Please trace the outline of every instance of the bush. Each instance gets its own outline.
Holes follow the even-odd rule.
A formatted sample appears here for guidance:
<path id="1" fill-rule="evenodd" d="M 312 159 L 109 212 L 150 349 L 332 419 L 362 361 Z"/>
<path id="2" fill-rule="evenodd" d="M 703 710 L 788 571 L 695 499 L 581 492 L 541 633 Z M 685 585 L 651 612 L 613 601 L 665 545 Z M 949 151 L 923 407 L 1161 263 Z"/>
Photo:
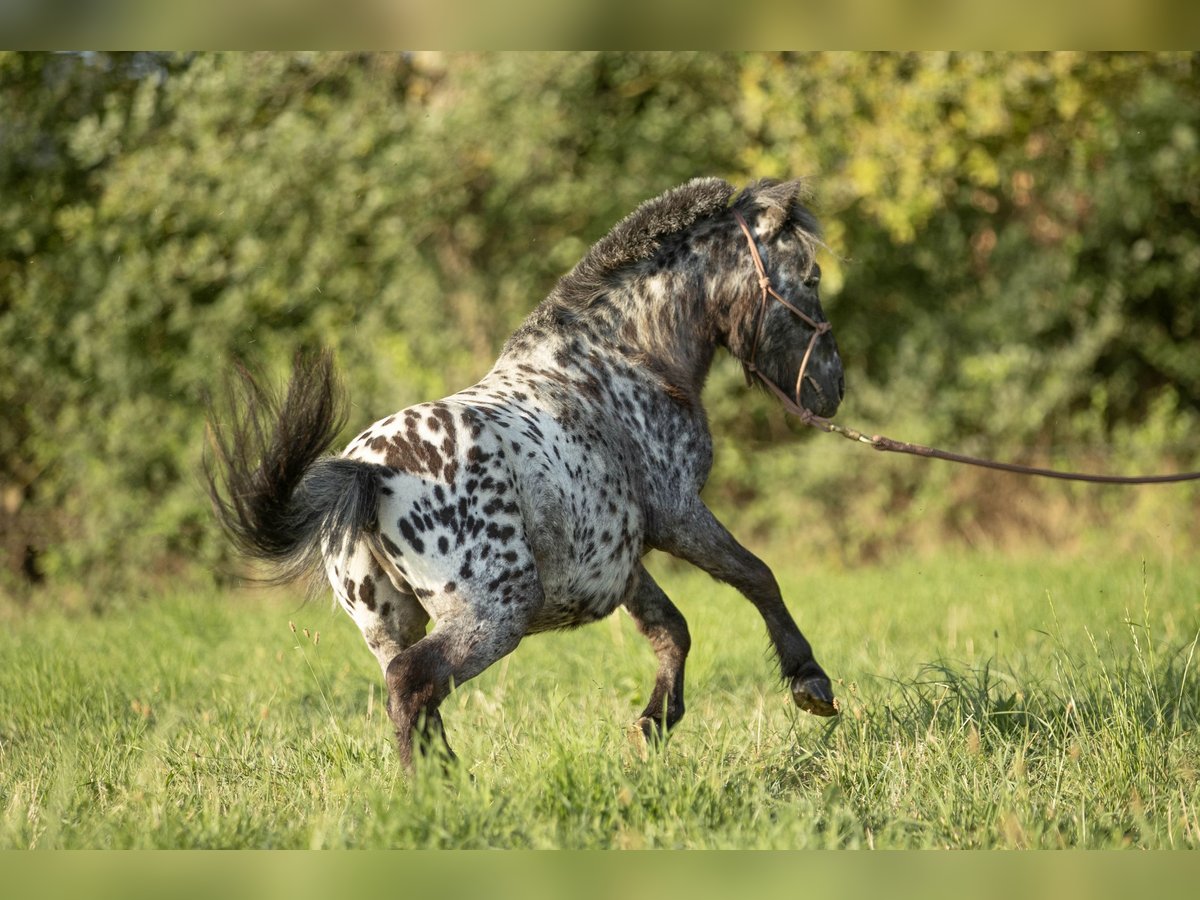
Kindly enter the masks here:
<path id="1" fill-rule="evenodd" d="M 758 176 L 813 175 L 814 204 L 827 226 L 826 303 L 848 366 L 847 419 L 905 438 L 1051 462 L 1092 458 L 1108 467 L 1196 465 L 1200 423 L 1200 354 L 1196 354 L 1200 242 L 1196 230 L 1200 88 L 1192 55 L 699 55 L 633 53 L 484 55 L 334 54 L 4 54 L 0 67 L 0 339 L 10 353 L 0 373 L 0 499 L 9 584 L 41 579 L 98 586 L 151 572 L 225 568 L 226 558 L 199 486 L 205 395 L 237 357 L 281 371 L 298 345 L 334 346 L 356 406 L 353 428 L 402 405 L 455 390 L 485 373 L 506 335 L 599 235 L 639 201 L 696 174 L 716 174 L 740 183 Z M 868 485 L 827 441 L 805 440 L 764 395 L 747 408 L 736 365 L 718 365 L 706 396 L 721 446 L 711 501 L 742 520 L 806 512 L 817 539 L 857 555 L 908 540 L 917 511 L 935 537 L 985 514 L 951 473 L 880 460 Z"/>

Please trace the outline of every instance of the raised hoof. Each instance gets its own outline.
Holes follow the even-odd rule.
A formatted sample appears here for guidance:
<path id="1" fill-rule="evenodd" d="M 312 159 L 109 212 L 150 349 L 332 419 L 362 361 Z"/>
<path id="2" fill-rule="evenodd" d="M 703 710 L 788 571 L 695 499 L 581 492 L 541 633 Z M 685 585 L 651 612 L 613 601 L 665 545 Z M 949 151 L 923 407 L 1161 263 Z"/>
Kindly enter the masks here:
<path id="1" fill-rule="evenodd" d="M 833 694 L 830 682 L 824 676 L 811 676 L 807 677 L 797 676 L 793 681 L 791 687 L 794 701 L 799 708 L 815 715 L 829 717 L 837 715 L 839 711 L 839 705 Z"/>

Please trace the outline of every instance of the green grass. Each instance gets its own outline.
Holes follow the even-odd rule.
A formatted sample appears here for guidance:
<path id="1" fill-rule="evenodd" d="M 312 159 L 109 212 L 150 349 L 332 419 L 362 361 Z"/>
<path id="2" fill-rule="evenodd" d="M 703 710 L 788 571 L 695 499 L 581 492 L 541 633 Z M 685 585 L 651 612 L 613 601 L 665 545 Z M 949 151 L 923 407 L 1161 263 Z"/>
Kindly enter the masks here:
<path id="1" fill-rule="evenodd" d="M 857 571 L 818 570 L 795 554 L 769 554 L 792 608 L 839 687 L 844 715 L 828 722 L 795 712 L 774 672 L 761 623 L 749 603 L 701 574 L 656 561 L 655 569 L 692 624 L 687 715 L 665 751 L 643 760 L 625 734 L 651 683 L 654 657 L 623 615 L 579 631 L 530 638 L 516 653 L 452 695 L 443 707 L 450 738 L 464 763 L 448 776 L 402 773 L 395 757 L 374 662 L 349 620 L 322 601 L 303 605 L 282 594 L 253 591 L 114 603 L 104 615 L 3 607 L 0 652 L 0 847 L 708 847 L 713 848 L 900 847 L 1200 847 L 1200 693 L 1197 689 L 1200 563 L 1179 559 L 946 556 Z"/>

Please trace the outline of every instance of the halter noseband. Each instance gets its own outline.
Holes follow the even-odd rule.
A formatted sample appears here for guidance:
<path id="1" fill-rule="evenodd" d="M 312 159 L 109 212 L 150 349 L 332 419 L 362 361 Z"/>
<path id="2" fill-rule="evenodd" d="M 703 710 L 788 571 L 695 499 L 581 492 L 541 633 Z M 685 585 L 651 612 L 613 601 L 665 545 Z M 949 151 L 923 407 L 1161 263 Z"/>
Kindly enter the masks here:
<path id="1" fill-rule="evenodd" d="M 830 331 L 832 326 L 829 322 L 819 322 L 788 301 L 774 289 L 767 272 L 755 239 L 745 219 L 739 211 L 735 209 L 731 211 L 746 238 L 757 273 L 761 294 L 753 335 L 750 354 L 743 363 L 749 384 L 752 375 L 758 377 L 784 404 L 789 410 L 811 424 L 823 419 L 804 407 L 801 398 L 802 383 L 816 342 L 822 334 Z M 756 356 L 766 316 L 768 297 L 774 298 L 813 330 L 800 365 L 793 395 L 789 396 L 783 389 L 757 367 Z"/>

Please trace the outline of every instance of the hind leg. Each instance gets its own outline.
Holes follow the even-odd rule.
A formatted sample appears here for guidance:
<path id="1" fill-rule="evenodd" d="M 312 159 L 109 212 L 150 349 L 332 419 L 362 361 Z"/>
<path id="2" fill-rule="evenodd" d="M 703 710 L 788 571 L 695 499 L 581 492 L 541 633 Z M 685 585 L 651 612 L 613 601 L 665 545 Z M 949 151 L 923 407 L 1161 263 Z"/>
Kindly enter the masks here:
<path id="1" fill-rule="evenodd" d="M 430 617 L 409 588 L 399 577 L 393 582 L 364 544 L 360 544 L 338 559 L 327 559 L 327 571 L 337 600 L 358 626 L 368 647 L 376 658 L 386 680 L 389 664 L 402 652 L 424 638 Z M 390 716 L 392 700 L 389 693 L 388 703 Z M 435 724 L 440 726 L 440 718 Z"/>
<path id="2" fill-rule="evenodd" d="M 638 588 L 632 597 L 625 602 L 625 607 L 639 630 L 649 641 L 658 660 L 658 670 L 649 700 L 637 723 L 647 740 L 656 741 L 677 724 L 684 714 L 684 665 L 690 646 L 690 635 L 684 617 L 643 567 Z"/>
<path id="3" fill-rule="evenodd" d="M 438 588 L 420 589 L 421 604 L 433 613 L 437 624 L 427 635 L 396 654 L 385 667 L 389 699 L 388 711 L 393 723 L 402 762 L 411 769 L 416 755 L 438 754 L 454 758 L 445 738 L 438 707 L 454 688 L 471 679 L 516 648 L 543 602 L 544 596 L 531 555 L 526 551 L 523 558 L 518 547 L 512 552 L 518 559 L 504 562 L 512 568 L 483 567 L 469 577 L 463 576 Z"/>
<path id="4" fill-rule="evenodd" d="M 526 632 L 528 616 L 518 614 L 504 615 L 508 607 L 492 610 L 493 615 L 480 615 L 477 610 L 464 609 L 458 614 L 442 619 L 429 634 L 395 656 L 386 668 L 389 701 L 388 710 L 394 726 L 401 759 L 411 769 L 415 756 L 438 755 L 455 758 L 446 741 L 438 706 L 454 688 L 472 678 L 513 650 Z"/>

